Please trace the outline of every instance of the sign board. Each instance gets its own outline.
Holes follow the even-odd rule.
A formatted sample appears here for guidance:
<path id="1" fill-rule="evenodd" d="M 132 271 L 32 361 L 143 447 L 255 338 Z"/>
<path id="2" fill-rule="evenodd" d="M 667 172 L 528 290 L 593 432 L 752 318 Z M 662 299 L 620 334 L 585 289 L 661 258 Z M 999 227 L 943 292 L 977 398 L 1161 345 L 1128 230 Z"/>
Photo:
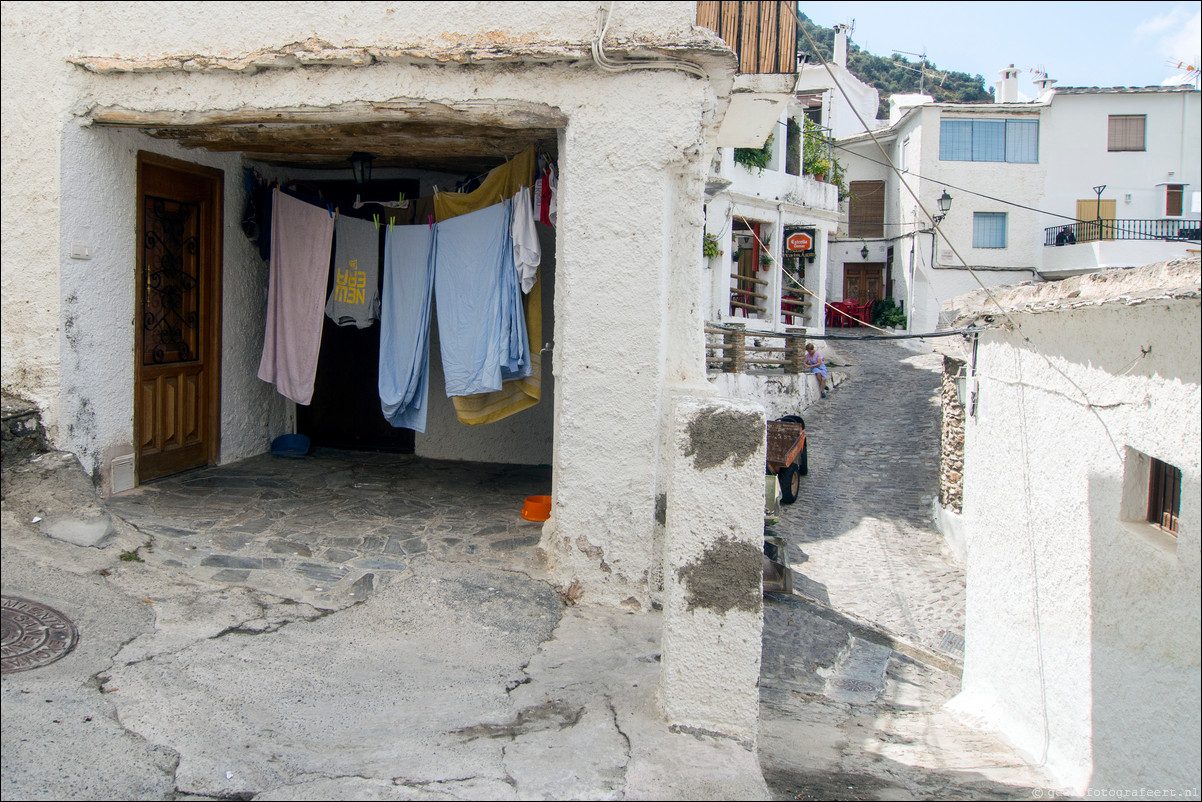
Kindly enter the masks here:
<path id="1" fill-rule="evenodd" d="M 808 252 L 813 250 L 813 238 L 811 234 L 804 232 L 797 232 L 788 236 L 786 243 L 786 250 L 796 252 Z"/>

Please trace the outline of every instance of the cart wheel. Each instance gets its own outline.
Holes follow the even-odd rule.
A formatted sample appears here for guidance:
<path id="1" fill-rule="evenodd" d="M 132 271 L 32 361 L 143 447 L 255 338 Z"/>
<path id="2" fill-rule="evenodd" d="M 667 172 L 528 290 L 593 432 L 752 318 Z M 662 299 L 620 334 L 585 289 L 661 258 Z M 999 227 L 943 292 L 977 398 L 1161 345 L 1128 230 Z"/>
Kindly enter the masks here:
<path id="1" fill-rule="evenodd" d="M 803 444 L 803 447 L 798 459 L 797 464 L 800 476 L 804 476 L 808 475 L 808 442 Z"/>
<path id="2" fill-rule="evenodd" d="M 790 465 L 778 474 L 778 479 L 781 489 L 781 502 L 784 504 L 793 504 L 797 499 L 800 489 L 800 475 L 797 465 Z"/>

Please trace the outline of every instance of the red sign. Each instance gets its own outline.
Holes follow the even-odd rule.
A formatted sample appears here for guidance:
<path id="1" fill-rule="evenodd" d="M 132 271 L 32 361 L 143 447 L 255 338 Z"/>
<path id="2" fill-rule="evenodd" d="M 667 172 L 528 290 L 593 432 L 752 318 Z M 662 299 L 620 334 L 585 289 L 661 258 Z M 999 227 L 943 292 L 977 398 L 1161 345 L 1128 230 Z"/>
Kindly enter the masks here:
<path id="1" fill-rule="evenodd" d="M 786 247 L 788 251 L 803 252 L 807 252 L 813 250 L 813 238 L 810 234 L 803 232 L 798 232 L 790 235 L 786 241 Z"/>

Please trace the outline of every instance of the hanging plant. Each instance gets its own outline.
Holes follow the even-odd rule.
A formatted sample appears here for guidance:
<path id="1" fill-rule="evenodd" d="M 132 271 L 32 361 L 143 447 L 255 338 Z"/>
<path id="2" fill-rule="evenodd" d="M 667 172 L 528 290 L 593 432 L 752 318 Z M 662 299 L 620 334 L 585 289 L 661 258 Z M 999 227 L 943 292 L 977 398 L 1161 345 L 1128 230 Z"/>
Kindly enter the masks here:
<path id="1" fill-rule="evenodd" d="M 750 171 L 754 170 L 758 173 L 762 173 L 767 167 L 771 159 L 771 147 L 773 140 L 771 133 L 760 148 L 734 148 L 734 161 Z"/>
<path id="2" fill-rule="evenodd" d="M 703 237 L 703 256 L 707 259 L 713 259 L 721 255 L 722 252 L 718 245 L 718 239 L 716 235 L 709 233 L 705 233 Z"/>

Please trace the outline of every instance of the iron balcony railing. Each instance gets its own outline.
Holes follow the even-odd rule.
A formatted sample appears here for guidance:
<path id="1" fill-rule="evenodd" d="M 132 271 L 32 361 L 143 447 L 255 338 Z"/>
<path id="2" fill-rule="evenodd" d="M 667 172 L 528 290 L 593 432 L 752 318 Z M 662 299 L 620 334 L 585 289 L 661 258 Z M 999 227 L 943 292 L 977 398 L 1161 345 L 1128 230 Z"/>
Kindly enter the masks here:
<path id="1" fill-rule="evenodd" d="M 1122 240 L 1147 240 L 1199 242 L 1202 237 L 1202 222 L 1195 220 L 1134 219 L 1101 219 L 1089 221 L 1081 221 L 1045 229 L 1045 246 L 1060 246 L 1099 241 Z"/>

